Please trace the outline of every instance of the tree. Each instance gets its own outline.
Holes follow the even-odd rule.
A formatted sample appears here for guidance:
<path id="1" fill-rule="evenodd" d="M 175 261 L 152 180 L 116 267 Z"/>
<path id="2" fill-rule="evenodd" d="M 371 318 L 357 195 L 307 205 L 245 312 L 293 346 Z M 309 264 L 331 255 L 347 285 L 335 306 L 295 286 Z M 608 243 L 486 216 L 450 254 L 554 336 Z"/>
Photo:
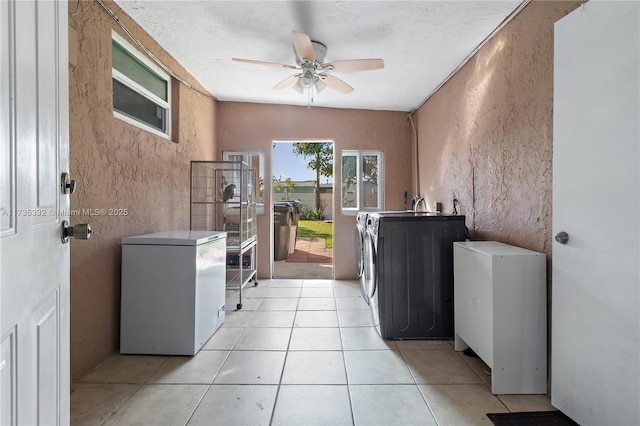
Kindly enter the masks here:
<path id="1" fill-rule="evenodd" d="M 377 185 L 378 179 L 378 158 L 375 156 L 363 156 L 363 180 L 372 184 Z"/>
<path id="2" fill-rule="evenodd" d="M 289 192 L 293 192 L 295 188 L 295 182 L 292 181 L 291 178 L 287 178 L 283 183 L 283 181 L 278 179 L 277 180 L 275 176 L 273 178 L 274 185 L 273 186 L 276 191 L 283 191 L 285 192 L 284 199 L 288 199 L 288 194 Z M 286 192 L 285 189 L 289 189 Z"/>
<path id="3" fill-rule="evenodd" d="M 307 166 L 310 169 L 316 172 L 315 188 L 316 200 L 316 209 L 322 211 L 322 205 L 320 195 L 320 180 L 321 176 L 332 177 L 333 173 L 333 143 L 329 142 L 298 142 L 293 144 L 293 150 L 294 154 L 306 158 L 311 158 Z"/>

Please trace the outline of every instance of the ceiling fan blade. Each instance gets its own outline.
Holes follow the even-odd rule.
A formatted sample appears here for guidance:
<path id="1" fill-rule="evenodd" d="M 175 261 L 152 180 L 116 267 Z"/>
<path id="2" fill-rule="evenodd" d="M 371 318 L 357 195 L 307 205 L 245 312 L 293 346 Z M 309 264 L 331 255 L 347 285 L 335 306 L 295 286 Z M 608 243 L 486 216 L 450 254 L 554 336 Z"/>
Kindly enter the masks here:
<path id="1" fill-rule="evenodd" d="M 381 69 L 384 68 L 384 63 L 382 59 L 359 59 L 355 60 L 350 60 L 338 61 L 322 65 L 322 68 L 328 68 L 333 67 L 333 71 L 338 72 L 351 72 L 371 70 Z"/>
<path id="2" fill-rule="evenodd" d="M 352 87 L 342 80 L 327 74 L 322 73 L 317 75 L 319 75 L 323 83 L 335 90 L 339 91 L 345 94 L 355 91 Z"/>
<path id="3" fill-rule="evenodd" d="M 275 86 L 274 85 L 273 89 L 283 89 L 291 86 L 297 82 L 300 76 L 300 74 L 295 74 L 288 77 L 284 80 L 279 83 Z"/>
<path id="4" fill-rule="evenodd" d="M 232 58 L 232 61 L 237 62 L 253 64 L 261 65 L 265 65 L 269 66 L 282 68 L 297 69 L 297 67 L 290 65 L 278 63 L 268 62 L 248 59 L 236 58 Z"/>
<path id="5" fill-rule="evenodd" d="M 308 35 L 300 32 L 292 31 L 292 36 L 294 47 L 298 56 L 302 59 L 308 59 L 312 64 L 315 60 L 314 50 L 310 39 Z"/>

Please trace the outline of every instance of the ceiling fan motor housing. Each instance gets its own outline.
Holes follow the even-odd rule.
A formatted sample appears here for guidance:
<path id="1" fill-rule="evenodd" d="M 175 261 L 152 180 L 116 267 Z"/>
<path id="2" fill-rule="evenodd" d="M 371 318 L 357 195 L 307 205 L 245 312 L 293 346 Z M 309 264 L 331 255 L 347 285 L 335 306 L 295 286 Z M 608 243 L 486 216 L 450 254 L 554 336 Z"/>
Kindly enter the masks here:
<path id="1" fill-rule="evenodd" d="M 323 64 L 325 56 L 326 56 L 327 48 L 324 44 L 312 40 L 311 43 L 312 44 L 315 58 L 313 65 L 315 68 L 319 68 Z M 296 62 L 298 66 L 303 67 L 303 60 L 298 55 L 294 47 L 294 51 Z"/>

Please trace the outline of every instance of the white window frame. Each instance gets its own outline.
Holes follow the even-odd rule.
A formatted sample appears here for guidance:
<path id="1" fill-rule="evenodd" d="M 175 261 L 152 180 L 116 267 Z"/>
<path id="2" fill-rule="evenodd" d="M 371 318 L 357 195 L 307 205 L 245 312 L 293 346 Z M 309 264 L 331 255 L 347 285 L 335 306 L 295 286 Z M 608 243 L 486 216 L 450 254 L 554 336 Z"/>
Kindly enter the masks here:
<path id="1" fill-rule="evenodd" d="M 112 77 L 129 88 L 158 105 L 166 109 L 166 129 L 164 132 L 141 121 L 118 111 L 113 107 L 113 116 L 118 119 L 166 139 L 171 139 L 171 77 L 145 56 L 136 49 L 120 35 L 112 30 L 112 40 L 141 62 L 160 78 L 166 81 L 167 87 L 167 100 L 162 99 L 128 77 L 112 67 Z"/>
<path id="2" fill-rule="evenodd" d="M 356 215 L 360 211 L 379 211 L 383 210 L 384 191 L 384 172 L 383 151 L 370 151 L 348 150 L 342 151 L 340 160 L 341 170 L 341 176 L 339 181 L 340 189 L 340 205 L 342 213 L 346 215 Z M 362 167 L 362 158 L 365 156 L 376 156 L 378 159 L 377 203 L 377 207 L 363 207 L 364 203 L 364 193 L 363 189 L 364 183 Z M 344 198 L 343 187 L 342 171 L 343 159 L 346 157 L 356 157 L 356 207 L 344 207 L 343 202 Z"/>

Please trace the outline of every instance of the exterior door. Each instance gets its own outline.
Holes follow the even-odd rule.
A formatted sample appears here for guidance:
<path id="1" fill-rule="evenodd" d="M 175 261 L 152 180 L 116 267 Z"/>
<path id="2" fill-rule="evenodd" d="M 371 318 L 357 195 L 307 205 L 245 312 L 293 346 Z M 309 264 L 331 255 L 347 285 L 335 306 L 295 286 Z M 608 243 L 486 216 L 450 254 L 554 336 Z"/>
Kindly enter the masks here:
<path id="1" fill-rule="evenodd" d="M 640 365 L 639 255 L 640 219 L 639 197 L 640 113 L 639 20 L 639 2 L 603 2 L 591 1 L 555 24 L 553 175 L 553 233 L 567 232 L 568 240 L 565 244 L 553 241 L 552 289 L 551 392 L 552 404 L 582 425 L 640 425 L 639 403 Z"/>
<path id="2" fill-rule="evenodd" d="M 0 424 L 69 424 L 69 245 L 61 242 L 62 224 L 69 206 L 69 196 L 61 194 L 61 173 L 68 171 L 68 80 L 67 1 L 31 1 L 1 0 L 0 5 L 1 79 L 0 218 Z"/>

